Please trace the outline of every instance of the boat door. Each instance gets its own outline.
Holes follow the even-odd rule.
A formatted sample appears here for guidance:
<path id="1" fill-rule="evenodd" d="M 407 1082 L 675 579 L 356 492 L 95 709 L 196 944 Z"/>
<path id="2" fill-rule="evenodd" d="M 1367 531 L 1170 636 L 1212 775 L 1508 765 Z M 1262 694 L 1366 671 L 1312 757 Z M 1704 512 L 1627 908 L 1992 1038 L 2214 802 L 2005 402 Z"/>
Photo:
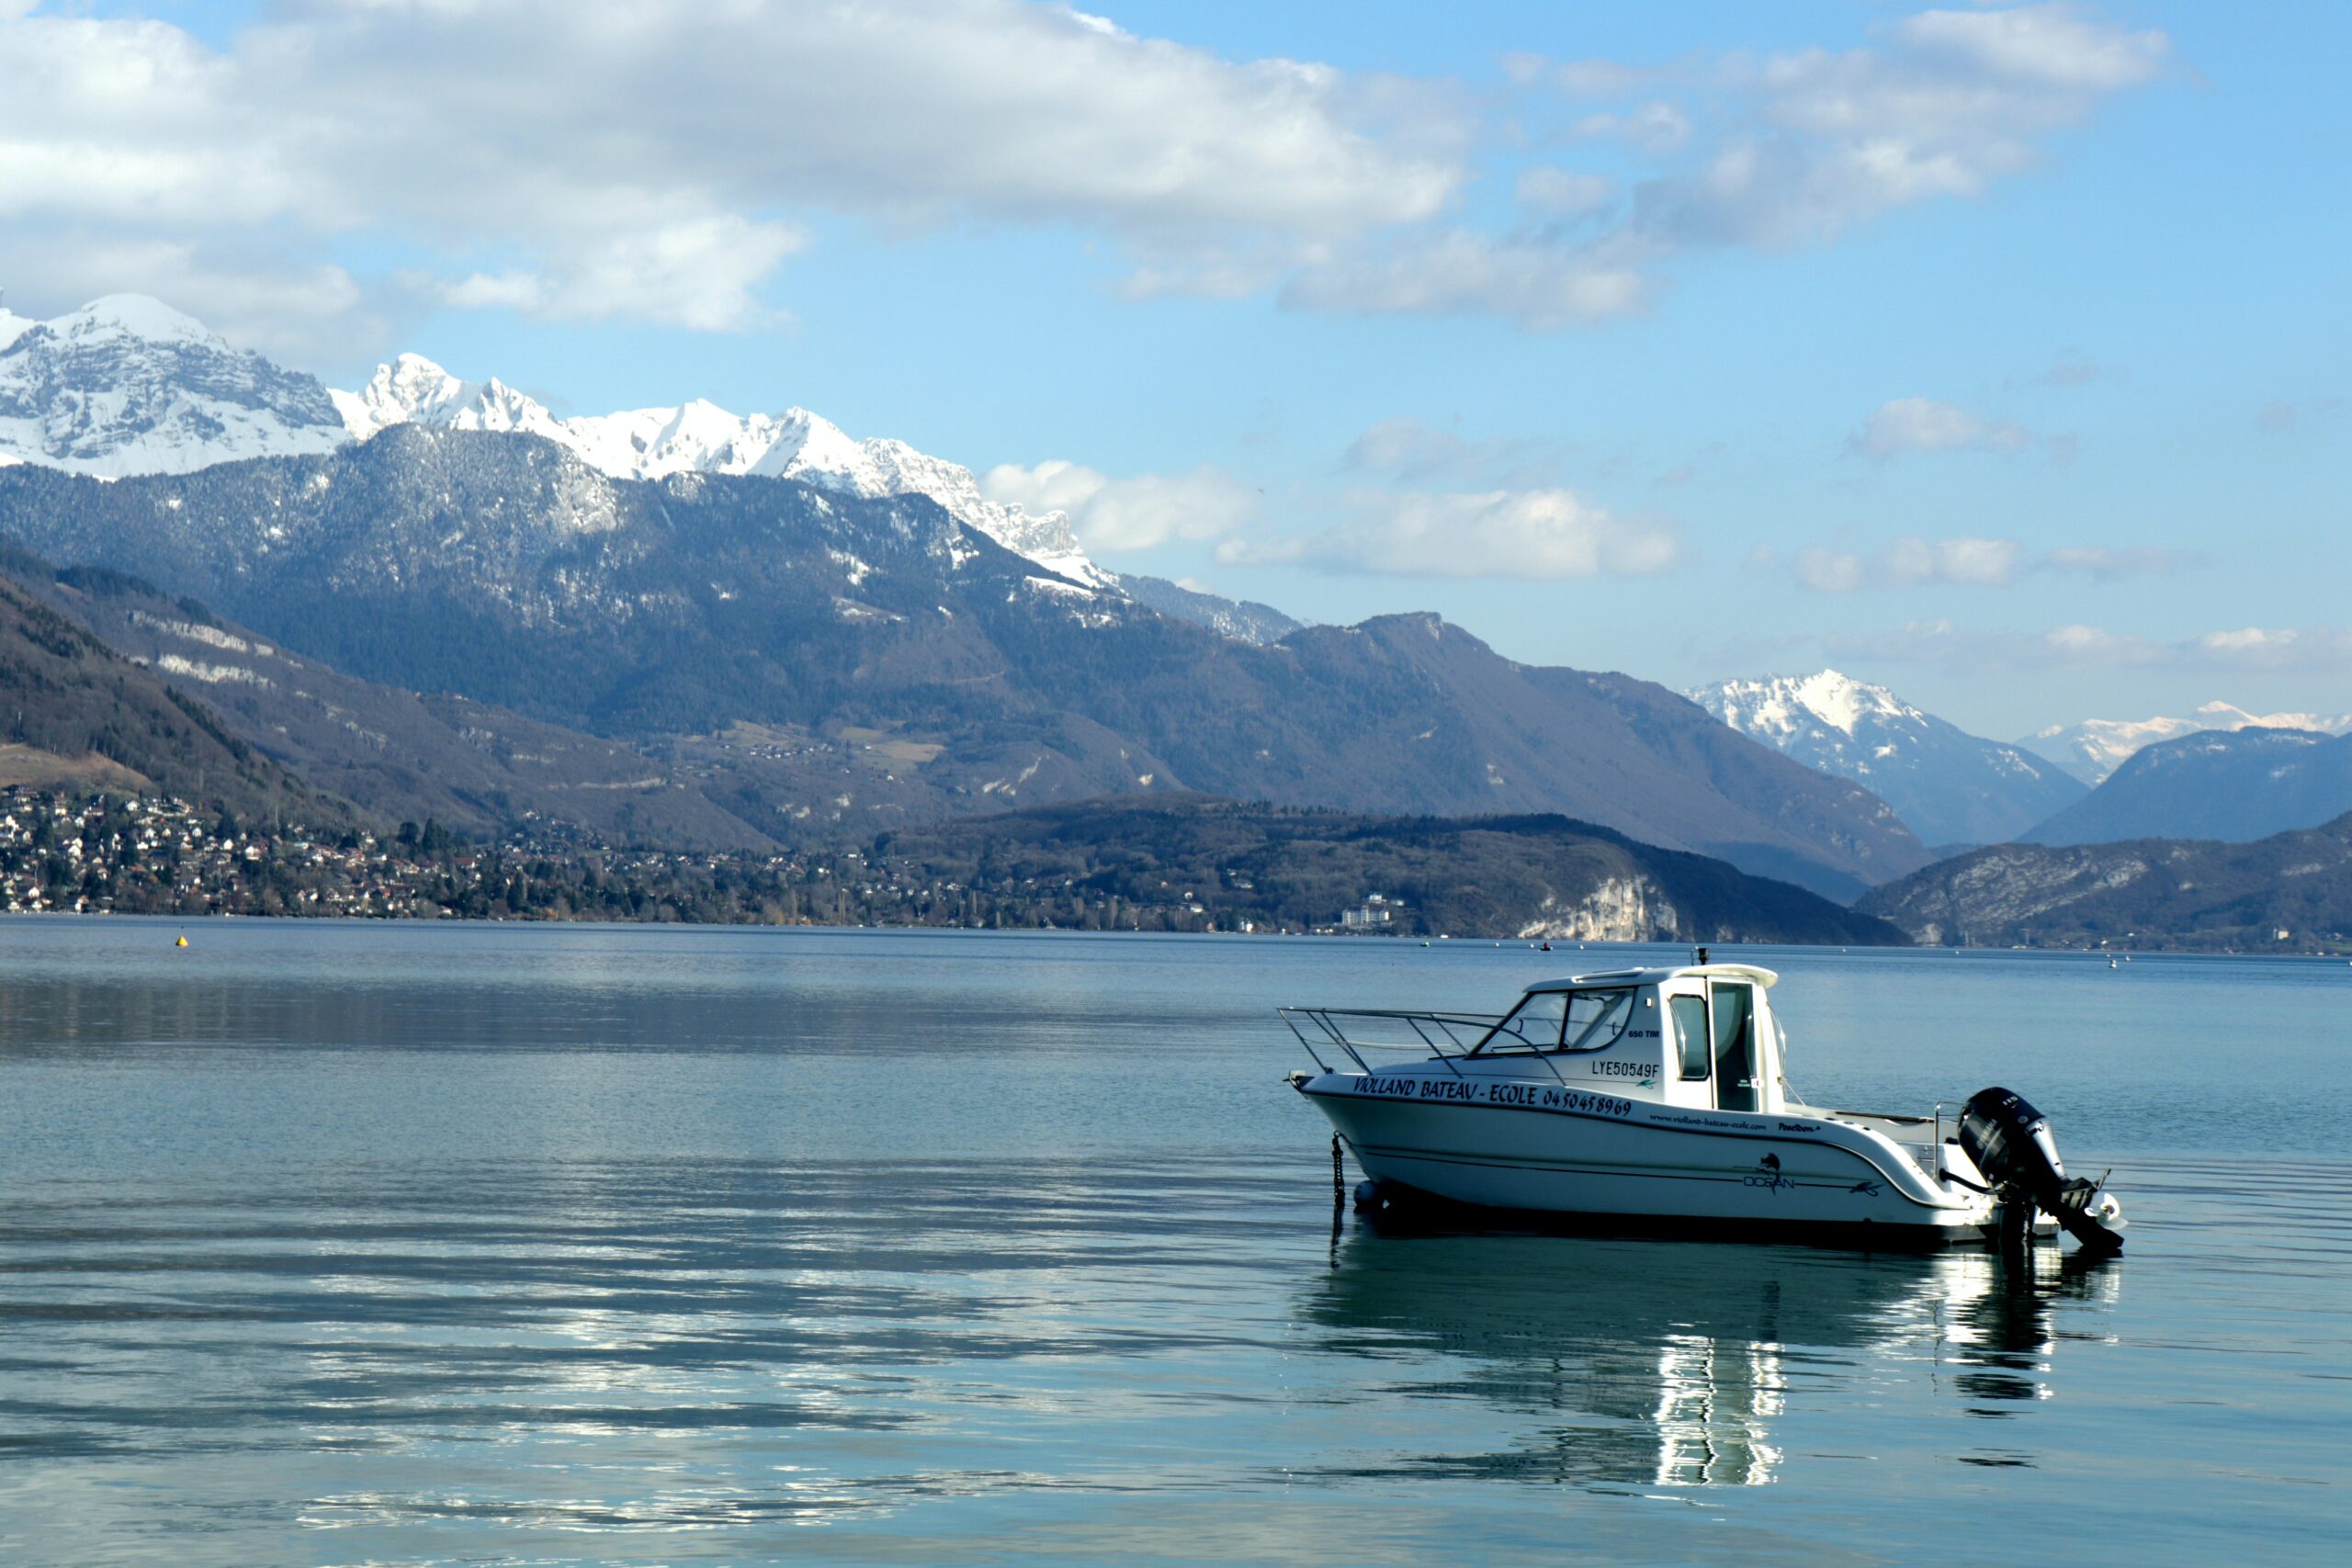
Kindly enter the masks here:
<path id="1" fill-rule="evenodd" d="M 1697 1102 L 1733 1111 L 1758 1111 L 1762 1101 L 1756 1040 L 1757 1034 L 1753 986 L 1747 981 L 1707 982 L 1704 994 L 1675 994 L 1667 999 L 1673 1032 L 1678 1078 L 1701 1096 Z"/>
<path id="2" fill-rule="evenodd" d="M 1717 980 L 1709 985 L 1716 1106 L 1720 1109 L 1752 1112 L 1761 1108 L 1760 1079 L 1758 1070 L 1754 989 L 1750 982 Z"/>

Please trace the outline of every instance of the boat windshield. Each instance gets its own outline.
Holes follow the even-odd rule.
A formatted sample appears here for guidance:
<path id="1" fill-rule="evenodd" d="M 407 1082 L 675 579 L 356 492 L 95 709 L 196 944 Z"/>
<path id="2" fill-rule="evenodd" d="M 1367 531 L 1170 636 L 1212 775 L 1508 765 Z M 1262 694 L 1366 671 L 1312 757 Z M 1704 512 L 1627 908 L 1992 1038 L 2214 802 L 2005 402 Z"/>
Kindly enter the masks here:
<path id="1" fill-rule="evenodd" d="M 1628 987 L 1605 989 L 1530 992 L 1515 1010 L 1472 1050 L 1472 1054 L 1488 1054 L 1600 1050 L 1616 1042 L 1625 1030 L 1633 1014 L 1634 990 Z"/>

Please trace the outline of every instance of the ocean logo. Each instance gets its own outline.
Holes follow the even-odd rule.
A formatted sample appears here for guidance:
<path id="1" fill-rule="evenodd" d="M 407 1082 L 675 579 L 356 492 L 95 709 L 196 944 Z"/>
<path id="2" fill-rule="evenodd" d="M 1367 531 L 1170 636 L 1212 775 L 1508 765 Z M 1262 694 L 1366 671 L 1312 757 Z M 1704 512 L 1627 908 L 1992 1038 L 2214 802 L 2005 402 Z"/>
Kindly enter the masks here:
<path id="1" fill-rule="evenodd" d="M 1743 1184 L 1749 1187 L 1776 1190 L 1781 1188 L 1793 1188 L 1798 1184 L 1781 1175 L 1781 1163 L 1777 1156 L 1768 1153 L 1759 1160 L 1758 1172 L 1743 1178 Z"/>

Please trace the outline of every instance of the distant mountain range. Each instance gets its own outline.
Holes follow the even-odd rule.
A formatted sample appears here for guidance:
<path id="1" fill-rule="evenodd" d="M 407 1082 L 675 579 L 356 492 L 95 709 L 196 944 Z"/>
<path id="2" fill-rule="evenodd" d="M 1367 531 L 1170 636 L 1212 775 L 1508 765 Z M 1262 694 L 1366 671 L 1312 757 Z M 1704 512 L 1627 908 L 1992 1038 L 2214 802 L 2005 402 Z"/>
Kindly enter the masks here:
<path id="1" fill-rule="evenodd" d="M 615 479 L 587 466 L 570 446 L 532 435 L 409 424 L 318 455 L 262 458 L 104 482 L 30 463 L 0 470 L 0 535 L 49 558 L 139 574 L 334 671 L 406 692 L 446 693 L 654 753 L 704 755 L 732 735 L 789 766 L 732 790 L 730 810 L 763 835 L 858 832 L 1019 802 L 1174 788 L 1375 812 L 1563 811 L 1665 847 L 1707 853 L 1841 897 L 1925 862 L 1925 851 L 1881 800 L 1742 739 L 1672 693 L 1629 677 L 1517 666 L 1434 616 L 1390 616 L 1353 628 L 1305 628 L 1262 648 L 1157 612 L 1118 590 L 1051 572 L 920 494 L 869 498 L 786 478 L 682 471 L 655 481 Z"/>
<path id="2" fill-rule="evenodd" d="M 1158 579 L 1113 574 L 1088 559 L 1059 510 L 1037 514 L 986 500 L 970 470 L 889 439 L 856 441 L 821 416 L 802 409 L 740 417 L 706 401 L 564 419 L 500 380 L 464 381 L 418 355 L 400 355 L 356 391 L 340 391 L 231 345 L 193 319 L 147 296 L 115 295 L 45 322 L 0 311 L 0 466 L 25 462 L 99 478 L 191 472 L 224 462 L 333 451 L 398 425 L 536 435 L 569 448 L 591 468 L 615 478 L 654 479 L 705 473 L 789 478 L 856 498 L 925 495 L 966 525 L 1069 580 L 1129 596 L 1242 641 L 1269 642 L 1297 624 L 1267 605 L 1243 604 Z"/>
<path id="3" fill-rule="evenodd" d="M 1194 792 L 1364 814 L 1571 818 L 1570 828 L 1730 863 L 1839 898 L 1922 867 L 1928 841 L 2256 839 L 2352 807 L 2352 716 L 2255 715 L 2213 703 L 2189 719 L 2084 722 L 2011 747 L 1981 739 L 1838 671 L 1720 682 L 1684 699 L 1629 676 L 1517 665 L 1434 615 L 1385 616 L 1354 627 L 1306 627 L 1274 608 L 1103 569 L 1087 557 L 1064 516 L 990 502 L 968 470 L 893 440 L 857 440 L 808 410 L 739 416 L 705 402 L 565 419 L 499 380 L 468 381 L 405 355 L 348 393 L 239 350 L 156 300 L 117 295 L 47 322 L 0 313 L 0 539 L 37 554 L 1 558 L 0 647 L 17 723 L 0 777 L 202 791 L 241 811 L 361 812 L 492 832 L 537 823 L 616 841 L 743 850 L 922 830 L 952 857 L 956 819 L 1035 803 Z M 1111 828 L 1130 807 L 1104 801 L 1070 818 Z M 1675 897 L 1656 874 L 1636 903 Z"/>
<path id="4" fill-rule="evenodd" d="M 1891 921 L 1925 943 L 1951 945 L 2180 948 L 2212 951 L 2340 952 L 2352 945 L 2352 814 L 2324 824 L 2239 844 L 2162 838 L 2082 846 L 2001 845 L 1951 858 L 1872 890 L 1855 908 Z"/>
<path id="5" fill-rule="evenodd" d="M 1691 698 L 1736 731 L 1821 771 L 1861 783 L 1887 801 L 1913 831 L 1929 844 L 1978 844 L 2011 839 L 2085 795 L 2085 786 L 2042 758 L 1972 735 L 1901 700 L 1890 690 L 1826 670 L 1810 674 L 1727 681 L 1690 692 Z"/>
<path id="6" fill-rule="evenodd" d="M 2260 716 L 2218 700 L 2200 706 L 2190 718 L 2156 716 L 2141 720 L 2086 720 L 2071 726 L 2052 726 L 2018 743 L 2052 761 L 2087 784 L 2100 784 L 2128 759 L 2147 746 L 2204 731 L 2228 732 L 2251 728 L 2301 730 L 2333 735 L 2352 734 L 2352 714 L 2332 715 L 2282 712 Z"/>
<path id="7" fill-rule="evenodd" d="M 2195 733 L 2140 749 L 2088 795 L 2021 836 L 2026 841 L 2054 845 L 2106 842 L 2145 838 L 2195 839 L 2243 842 L 2329 820 L 2352 808 L 2352 736 L 2335 737 L 2303 730 L 2251 728 Z"/>

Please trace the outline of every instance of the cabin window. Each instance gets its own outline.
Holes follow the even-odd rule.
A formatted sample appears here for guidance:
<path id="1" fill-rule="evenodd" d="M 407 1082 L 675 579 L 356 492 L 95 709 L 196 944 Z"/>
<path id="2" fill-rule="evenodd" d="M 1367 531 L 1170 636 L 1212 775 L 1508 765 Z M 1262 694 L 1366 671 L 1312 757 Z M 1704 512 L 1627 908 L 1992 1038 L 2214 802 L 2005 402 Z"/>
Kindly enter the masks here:
<path id="1" fill-rule="evenodd" d="M 1669 998 L 1668 1006 L 1678 1049 L 1679 1076 L 1685 1081 L 1703 1081 L 1710 1076 L 1711 1052 L 1705 998 L 1681 994 Z"/>
<path id="2" fill-rule="evenodd" d="M 1557 1050 L 1560 1043 L 1568 994 L 1564 992 L 1540 992 L 1528 994 L 1517 1007 L 1475 1050 L 1487 1054 Z"/>
<path id="3" fill-rule="evenodd" d="M 1562 1047 L 1569 1051 L 1598 1051 L 1612 1044 L 1623 1035 L 1632 1018 L 1634 991 L 1629 988 L 1569 992 Z"/>
<path id="4" fill-rule="evenodd" d="M 1634 992 L 1631 987 L 1592 990 L 1537 992 L 1527 995 L 1510 1015 L 1474 1048 L 1479 1054 L 1573 1051 L 1594 1052 L 1616 1043 L 1631 1022 Z"/>

